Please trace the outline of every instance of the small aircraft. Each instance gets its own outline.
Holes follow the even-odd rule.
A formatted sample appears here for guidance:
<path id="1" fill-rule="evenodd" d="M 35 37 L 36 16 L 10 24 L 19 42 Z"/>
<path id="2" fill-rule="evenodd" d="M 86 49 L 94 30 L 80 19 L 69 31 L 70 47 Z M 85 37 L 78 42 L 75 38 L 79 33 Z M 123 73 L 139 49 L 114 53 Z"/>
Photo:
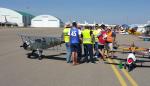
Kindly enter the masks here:
<path id="1" fill-rule="evenodd" d="M 145 48 L 139 47 L 134 44 L 134 41 L 131 45 L 127 45 L 130 47 L 120 48 L 122 51 L 119 51 L 124 53 L 128 52 L 127 53 L 131 52 L 135 51 L 133 52 L 142 51 L 147 51 L 147 48 Z"/>
<path id="2" fill-rule="evenodd" d="M 127 57 L 124 61 L 125 61 L 124 66 L 125 70 L 127 67 L 129 72 L 130 71 L 134 68 L 136 67 L 136 63 L 141 63 L 141 67 L 143 62 L 138 60 L 137 59 L 138 56 L 135 55 L 143 55 L 140 57 L 146 57 L 150 58 L 150 47 L 149 49 L 145 48 L 142 48 L 135 46 L 134 41 L 133 44 L 129 45 L 131 46 L 127 48 L 122 48 L 123 51 L 121 52 L 125 53 L 129 53 Z"/>
<path id="3" fill-rule="evenodd" d="M 4 18 L 5 22 L 1 23 L 1 26 L 18 26 L 18 24 L 13 22 L 8 21 L 7 17 L 5 15 Z"/>
<path id="4" fill-rule="evenodd" d="M 43 36 L 36 36 L 26 35 L 20 34 L 19 36 L 21 37 L 23 44 L 19 47 L 23 47 L 26 51 L 27 50 L 32 52 L 29 54 L 28 53 L 28 58 L 35 57 L 39 59 L 40 61 L 42 58 L 42 54 L 44 49 L 45 50 L 49 48 L 54 47 L 58 45 L 61 45 L 63 42 L 61 37 L 57 37 Z"/>
<path id="5" fill-rule="evenodd" d="M 125 64 L 124 62 L 124 66 L 125 70 L 127 67 L 129 72 L 130 71 L 137 66 L 136 63 L 141 63 L 141 67 L 143 62 L 144 61 L 141 61 L 137 60 L 137 55 L 136 57 L 137 51 L 131 51 L 133 52 L 129 53 L 127 58 L 126 59 Z M 146 53 L 140 53 L 144 56 L 141 57 L 143 57 L 147 55 L 150 59 L 150 49 L 146 51 L 144 52 Z M 138 54 L 139 54 L 139 53 L 138 52 Z"/>
<path id="6" fill-rule="evenodd" d="M 127 53 L 131 53 L 134 52 L 134 54 L 139 55 L 143 56 L 141 57 L 146 57 L 150 58 L 150 48 L 144 48 L 136 46 L 135 45 L 133 41 L 133 44 L 129 45 L 129 47 L 125 48 L 119 48 L 122 50 L 117 52 Z"/>
<path id="7" fill-rule="evenodd" d="M 136 67 L 136 62 L 137 60 L 135 55 L 133 54 L 135 53 L 129 53 L 129 54 L 124 64 L 124 68 L 126 69 L 127 67 L 129 72 L 130 71 L 134 68 Z M 141 62 L 141 64 L 142 64 L 142 63 Z"/>

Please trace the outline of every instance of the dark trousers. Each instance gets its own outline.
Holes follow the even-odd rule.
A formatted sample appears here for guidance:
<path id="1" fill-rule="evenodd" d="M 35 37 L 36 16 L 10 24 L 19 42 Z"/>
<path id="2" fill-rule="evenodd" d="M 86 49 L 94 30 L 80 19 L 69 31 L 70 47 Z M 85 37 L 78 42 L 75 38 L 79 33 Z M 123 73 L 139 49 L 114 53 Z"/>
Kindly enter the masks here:
<path id="1" fill-rule="evenodd" d="M 85 55 L 84 53 L 85 57 L 85 61 L 84 59 L 85 62 L 89 62 L 88 57 L 89 56 L 90 56 L 90 60 L 93 64 L 94 63 L 93 54 L 93 45 L 91 44 L 84 44 L 84 51 Z"/>
<path id="2" fill-rule="evenodd" d="M 77 59 L 79 63 L 80 63 L 82 56 L 82 46 L 83 45 L 79 44 L 79 50 L 77 51 L 78 55 L 78 58 Z"/>

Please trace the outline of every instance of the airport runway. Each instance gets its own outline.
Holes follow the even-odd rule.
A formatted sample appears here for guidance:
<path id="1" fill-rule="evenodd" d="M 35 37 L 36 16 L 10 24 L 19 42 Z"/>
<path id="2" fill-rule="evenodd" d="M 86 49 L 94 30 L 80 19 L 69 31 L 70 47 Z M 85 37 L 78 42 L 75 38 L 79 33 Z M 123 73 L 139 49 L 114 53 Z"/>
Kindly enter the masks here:
<path id="1" fill-rule="evenodd" d="M 108 59 L 107 62 L 99 61 L 97 64 L 85 63 L 75 66 L 70 65 L 72 64 L 67 64 L 65 60 L 65 48 L 63 44 L 60 48 L 60 46 L 58 46 L 59 50 L 57 50 L 57 47 L 45 51 L 44 53 L 47 57 L 42 60 L 34 59 L 29 59 L 26 55 L 28 52 L 19 47 L 20 46 L 22 42 L 20 38 L 17 34 L 22 33 L 40 35 L 45 35 L 60 36 L 62 32 L 62 29 L 56 28 L 51 29 L 49 28 L 13 28 L 9 29 L 0 29 L 0 86 L 149 86 L 150 84 L 150 79 L 149 75 L 150 71 L 150 59 L 146 58 L 138 58 L 136 59 L 147 61 L 143 63 L 143 67 L 136 67 L 133 71 L 129 72 L 128 72 L 124 69 L 119 69 L 117 64 L 120 61 L 116 59 Z M 150 47 L 150 42 L 145 42 L 141 40 L 137 37 L 129 35 L 117 35 L 117 39 L 120 45 L 121 44 L 128 44 L 132 43 L 132 40 L 134 40 L 136 45 L 147 48 Z M 116 55 L 118 59 L 125 59 L 126 55 L 128 54 L 123 54 L 117 53 L 114 55 Z"/>

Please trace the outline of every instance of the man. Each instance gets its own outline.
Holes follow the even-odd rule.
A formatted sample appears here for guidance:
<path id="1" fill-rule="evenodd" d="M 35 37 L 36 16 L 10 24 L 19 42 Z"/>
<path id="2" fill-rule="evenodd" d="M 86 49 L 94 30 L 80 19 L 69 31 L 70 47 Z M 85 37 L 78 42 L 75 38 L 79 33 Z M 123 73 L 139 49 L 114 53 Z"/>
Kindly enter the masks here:
<path id="1" fill-rule="evenodd" d="M 82 41 L 80 40 L 78 52 L 78 58 L 77 59 L 78 63 L 81 63 L 82 55 Z M 81 32 L 81 26 L 79 25 L 77 27 Z"/>
<path id="2" fill-rule="evenodd" d="M 108 27 L 107 31 L 106 35 L 107 33 L 107 40 L 106 38 L 108 49 L 108 53 L 110 53 L 112 55 L 108 57 L 111 57 L 113 58 L 114 55 L 113 50 L 113 44 L 115 40 L 114 41 L 115 36 L 112 31 L 112 28 L 110 27 Z"/>
<path id="3" fill-rule="evenodd" d="M 98 31 L 99 27 L 99 25 L 97 24 L 95 24 L 95 29 L 93 31 L 95 44 L 94 42 L 94 49 L 95 55 L 94 53 L 95 57 L 98 57 L 99 52 L 98 51 L 98 38 L 97 37 L 99 33 L 99 29 Z"/>
<path id="4" fill-rule="evenodd" d="M 75 22 L 72 23 L 72 28 L 70 30 L 68 34 L 70 37 L 70 44 L 71 48 L 72 56 L 73 65 L 77 65 L 78 64 L 77 61 L 78 54 L 77 53 L 79 50 L 79 46 L 81 34 L 81 32 L 77 27 L 77 23 Z"/>
<path id="5" fill-rule="evenodd" d="M 93 40 L 92 39 L 94 38 L 93 31 L 92 32 L 88 26 L 86 26 L 84 30 L 82 32 L 82 39 L 84 47 L 84 51 L 85 55 L 84 53 L 85 57 L 84 61 L 88 63 L 89 62 L 88 57 L 89 54 L 90 56 L 90 60 L 92 63 L 96 63 L 95 62 L 93 58 Z"/>
<path id="6" fill-rule="evenodd" d="M 71 27 L 70 24 L 67 24 L 64 29 L 63 32 L 64 40 L 66 48 L 67 53 L 66 58 L 67 63 L 71 63 L 71 52 L 69 40 L 70 39 L 68 33 L 69 32 Z"/>
<path id="7" fill-rule="evenodd" d="M 105 62 L 105 56 L 104 47 L 106 44 L 106 37 L 107 37 L 106 33 L 105 28 L 101 28 L 101 31 L 98 36 L 98 50 L 101 55 L 101 57 Z"/>

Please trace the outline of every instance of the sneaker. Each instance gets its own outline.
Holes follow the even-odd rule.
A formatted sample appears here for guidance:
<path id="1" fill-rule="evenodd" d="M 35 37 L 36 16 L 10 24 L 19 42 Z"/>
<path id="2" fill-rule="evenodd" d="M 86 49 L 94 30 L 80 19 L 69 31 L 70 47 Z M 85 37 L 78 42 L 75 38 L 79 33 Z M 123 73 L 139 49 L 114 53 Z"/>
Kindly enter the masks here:
<path id="1" fill-rule="evenodd" d="M 91 64 L 98 64 L 95 62 L 91 62 Z"/>
<path id="2" fill-rule="evenodd" d="M 73 63 L 71 62 L 66 62 L 69 63 Z"/>
<path id="3" fill-rule="evenodd" d="M 93 56 L 96 58 L 98 58 L 98 56 Z"/>

